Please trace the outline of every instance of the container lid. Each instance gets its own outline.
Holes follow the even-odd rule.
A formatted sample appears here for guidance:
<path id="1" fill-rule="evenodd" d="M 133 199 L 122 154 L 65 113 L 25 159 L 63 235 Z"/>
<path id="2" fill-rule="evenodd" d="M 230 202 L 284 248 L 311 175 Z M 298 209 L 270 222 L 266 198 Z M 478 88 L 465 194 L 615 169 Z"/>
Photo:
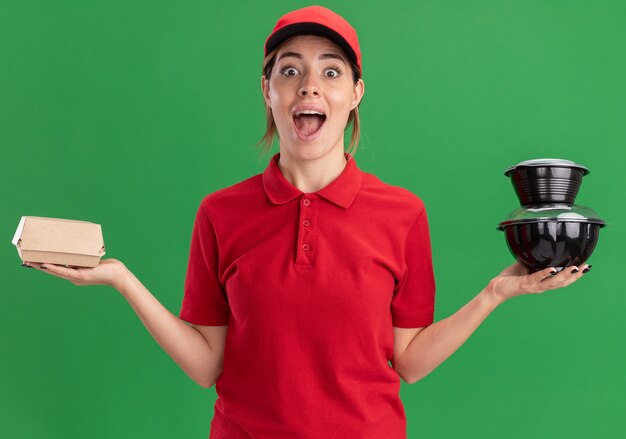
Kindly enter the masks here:
<path id="1" fill-rule="evenodd" d="M 586 206 L 573 204 L 547 204 L 543 205 L 526 207 L 521 207 L 511 211 L 503 221 L 499 223 L 498 229 L 502 230 L 505 226 L 517 224 L 554 221 L 567 222 L 580 222 L 598 224 L 602 227 L 605 226 L 605 222 L 599 218 L 596 212 L 591 208 Z"/>
<path id="2" fill-rule="evenodd" d="M 511 172 L 512 172 L 519 167 L 564 167 L 577 168 L 582 170 L 584 176 L 590 173 L 589 169 L 582 165 L 574 162 L 570 160 L 554 158 L 541 158 L 539 159 L 534 159 L 523 161 L 506 169 L 504 175 L 509 176 Z"/>
<path id="3" fill-rule="evenodd" d="M 22 216 L 12 241 L 14 245 L 18 246 L 22 251 L 27 250 L 66 253 L 93 256 L 101 256 L 105 254 L 105 248 L 100 224 L 84 221 L 67 219 L 32 216 Z"/>

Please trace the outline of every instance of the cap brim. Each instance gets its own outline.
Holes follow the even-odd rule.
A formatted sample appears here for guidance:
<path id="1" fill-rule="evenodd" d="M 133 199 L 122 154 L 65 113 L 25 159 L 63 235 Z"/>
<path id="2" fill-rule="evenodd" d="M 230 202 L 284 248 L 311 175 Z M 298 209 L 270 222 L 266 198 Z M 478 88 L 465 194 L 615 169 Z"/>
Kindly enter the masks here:
<path id="1" fill-rule="evenodd" d="M 341 35 L 333 30 L 321 24 L 313 22 L 304 22 L 300 23 L 295 23 L 284 27 L 275 32 L 267 41 L 266 46 L 266 55 L 273 50 L 281 43 L 292 36 L 308 34 L 325 37 L 336 43 L 343 49 L 354 64 L 357 64 L 356 55 L 353 49 Z"/>

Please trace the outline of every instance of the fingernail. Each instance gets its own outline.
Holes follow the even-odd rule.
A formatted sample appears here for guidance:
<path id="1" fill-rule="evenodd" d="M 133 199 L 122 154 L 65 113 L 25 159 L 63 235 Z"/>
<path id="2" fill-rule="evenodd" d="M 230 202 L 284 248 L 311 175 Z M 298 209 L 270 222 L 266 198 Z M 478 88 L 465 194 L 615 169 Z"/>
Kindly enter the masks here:
<path id="1" fill-rule="evenodd" d="M 550 276 L 553 276 L 557 274 L 557 271 L 552 271 L 551 273 L 550 271 Z"/>
<path id="2" fill-rule="evenodd" d="M 21 266 L 24 267 L 29 266 L 24 262 L 22 262 Z"/>
<path id="3" fill-rule="evenodd" d="M 571 273 L 575 273 L 579 272 L 579 269 L 575 268 L 576 269 L 571 270 Z"/>
<path id="4" fill-rule="evenodd" d="M 41 265 L 40 268 L 43 269 L 48 269 L 48 267 L 43 265 Z"/>
<path id="5" fill-rule="evenodd" d="M 592 266 L 593 265 L 589 265 L 588 267 L 583 270 L 583 274 L 589 272 Z"/>

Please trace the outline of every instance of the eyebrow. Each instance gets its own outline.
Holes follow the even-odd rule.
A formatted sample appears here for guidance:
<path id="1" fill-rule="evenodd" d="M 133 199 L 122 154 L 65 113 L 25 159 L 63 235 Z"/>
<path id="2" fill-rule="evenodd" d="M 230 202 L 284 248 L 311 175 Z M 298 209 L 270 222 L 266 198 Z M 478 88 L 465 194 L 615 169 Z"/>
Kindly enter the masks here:
<path id="1" fill-rule="evenodd" d="M 320 55 L 318 59 L 320 60 L 329 59 L 337 59 L 345 63 L 344 58 L 340 55 L 336 53 L 327 53 Z M 294 57 L 299 59 L 303 59 L 302 55 L 296 52 L 283 52 L 285 53 L 281 54 L 277 61 L 279 61 L 284 58 L 289 57 Z"/>

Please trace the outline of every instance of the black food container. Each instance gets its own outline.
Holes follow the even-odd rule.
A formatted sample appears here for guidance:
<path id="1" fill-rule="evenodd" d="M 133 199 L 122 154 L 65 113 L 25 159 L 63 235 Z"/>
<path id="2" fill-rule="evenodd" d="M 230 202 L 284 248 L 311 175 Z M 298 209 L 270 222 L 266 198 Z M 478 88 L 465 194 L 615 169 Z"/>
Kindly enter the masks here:
<path id="1" fill-rule="evenodd" d="M 545 158 L 547 159 L 535 159 L 524 161 L 510 167 L 505 171 L 504 175 L 510 177 L 512 184 L 522 206 L 527 206 L 556 203 L 573 204 L 582 182 L 582 178 L 590 172 L 587 168 L 570 160 Z"/>
<path id="2" fill-rule="evenodd" d="M 605 227 L 605 222 L 599 218 L 593 209 L 579 205 L 554 204 L 523 208 L 519 208 L 513 211 L 498 225 L 498 229 L 504 231 L 507 244 L 512 255 L 528 268 L 531 273 L 542 270 L 548 267 L 555 267 L 558 272 L 570 265 L 580 266 L 590 257 L 598 241 L 600 228 Z"/>

